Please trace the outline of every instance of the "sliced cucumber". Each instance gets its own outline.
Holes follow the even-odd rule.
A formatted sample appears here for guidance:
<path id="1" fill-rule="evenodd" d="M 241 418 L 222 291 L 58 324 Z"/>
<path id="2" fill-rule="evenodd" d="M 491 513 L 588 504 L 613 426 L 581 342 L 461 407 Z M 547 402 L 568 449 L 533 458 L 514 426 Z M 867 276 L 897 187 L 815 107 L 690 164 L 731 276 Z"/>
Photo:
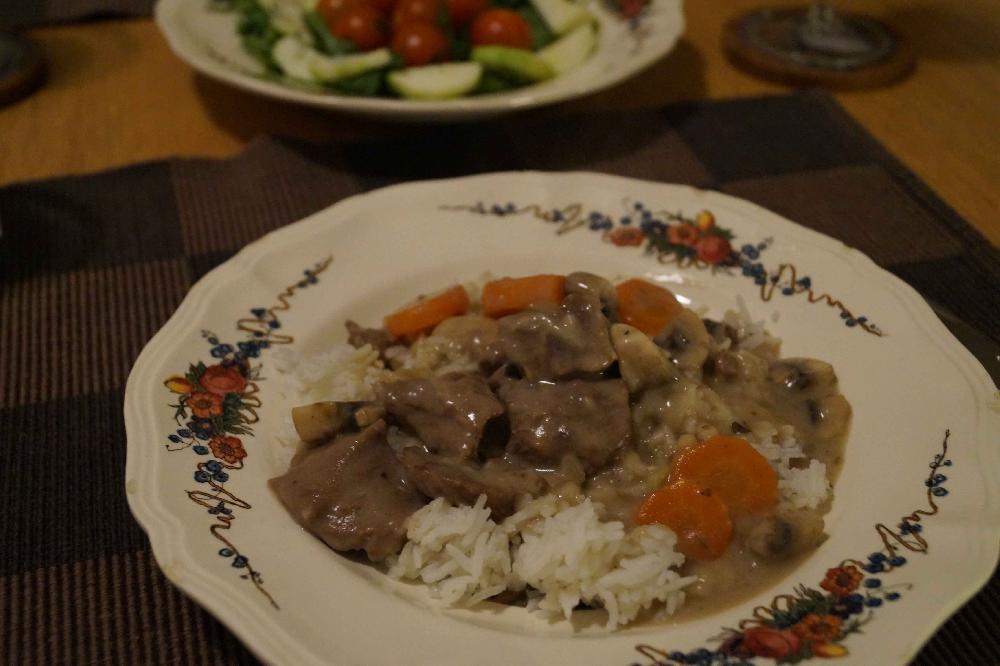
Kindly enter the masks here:
<path id="1" fill-rule="evenodd" d="M 592 15 L 584 8 L 571 0 L 531 0 L 531 3 L 541 15 L 550 29 L 558 35 L 564 34 L 580 25 L 594 20 Z"/>
<path id="2" fill-rule="evenodd" d="M 471 52 L 470 57 L 472 61 L 480 63 L 486 68 L 514 78 L 523 82 L 536 82 L 545 80 L 553 77 L 555 73 L 551 66 L 532 52 L 521 49 L 491 45 L 474 47 Z"/>
<path id="3" fill-rule="evenodd" d="M 581 25 L 548 46 L 538 51 L 536 55 L 550 66 L 556 74 L 560 75 L 578 66 L 588 59 L 596 44 L 596 31 L 591 23 Z"/>
<path id="4" fill-rule="evenodd" d="M 479 83 L 483 69 L 479 62 L 456 62 L 407 68 L 390 72 L 387 78 L 389 86 L 402 97 L 421 100 L 441 100 L 462 96 L 474 90 Z"/>
<path id="5" fill-rule="evenodd" d="M 293 78 L 308 81 L 315 81 L 316 77 L 312 70 L 312 62 L 317 57 L 323 56 L 296 37 L 285 36 L 277 40 L 272 49 L 271 54 L 274 61 L 286 76 Z"/>
<path id="6" fill-rule="evenodd" d="M 310 61 L 310 70 L 315 79 L 325 83 L 333 82 L 338 80 L 355 76 L 371 70 L 387 66 L 392 60 L 392 52 L 387 48 L 381 48 L 372 51 L 338 56 L 327 56 L 314 51 L 315 54 Z"/>

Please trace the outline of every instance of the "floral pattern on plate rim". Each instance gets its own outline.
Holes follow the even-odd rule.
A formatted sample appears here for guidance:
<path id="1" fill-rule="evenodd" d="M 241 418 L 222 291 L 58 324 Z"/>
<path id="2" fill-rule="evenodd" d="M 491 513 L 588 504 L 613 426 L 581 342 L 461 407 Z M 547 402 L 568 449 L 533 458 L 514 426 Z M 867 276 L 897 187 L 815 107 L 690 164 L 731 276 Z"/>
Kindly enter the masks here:
<path id="1" fill-rule="evenodd" d="M 214 361 L 210 366 L 201 361 L 190 364 L 186 374 L 170 376 L 163 384 L 178 397 L 172 407 L 178 428 L 167 437 L 166 450 L 170 452 L 189 450 L 201 458 L 195 465 L 192 477 L 198 489 L 185 491 L 190 500 L 206 509 L 211 518 L 209 529 L 221 545 L 217 555 L 230 560 L 232 567 L 243 572 L 239 577 L 253 583 L 276 610 L 280 607 L 265 588 L 262 575 L 227 534 L 241 511 L 252 509 L 252 505 L 226 488 L 232 474 L 242 469 L 249 454 L 240 437 L 253 435 L 252 426 L 260 420 L 256 411 L 262 404 L 258 395 L 262 366 L 254 360 L 273 346 L 293 343 L 293 336 L 281 332 L 282 323 L 277 313 L 289 310 L 295 293 L 317 283 L 318 277 L 332 262 L 331 256 L 303 271 L 303 276 L 278 294 L 272 306 L 251 308 L 249 317 L 239 319 L 235 326 L 247 339 L 231 344 L 224 342 L 214 332 L 203 330 L 201 335 L 211 347 L 210 354 Z"/>
<path id="2" fill-rule="evenodd" d="M 262 404 L 258 394 L 262 366 L 254 360 L 272 346 L 294 343 L 294 337 L 281 332 L 282 323 L 277 313 L 289 310 L 295 293 L 317 283 L 320 275 L 333 261 L 329 256 L 302 272 L 304 276 L 278 294 L 272 306 L 250 308 L 251 316 L 238 319 L 235 327 L 247 337 L 231 345 L 209 330 L 202 331 L 214 363 L 194 362 L 183 375 L 173 375 L 163 385 L 178 397 L 172 406 L 178 427 L 164 446 L 169 453 L 188 450 L 205 459 L 196 463 L 192 477 L 201 487 L 184 493 L 211 516 L 209 531 L 223 546 L 217 551 L 278 610 L 279 606 L 264 586 L 263 576 L 227 535 L 239 512 L 253 507 L 225 487 L 232 473 L 242 469 L 249 454 L 239 436 L 251 436 Z M 849 559 L 829 570 L 820 585 L 827 593 L 800 585 L 792 595 L 778 595 L 770 606 L 754 608 L 754 617 L 716 637 L 723 642 L 715 651 L 704 648 L 691 652 L 668 652 L 644 643 L 634 648 L 655 664 L 742 664 L 756 656 L 773 658 L 780 663 L 798 661 L 814 656 L 836 657 L 848 654 L 841 641 L 873 618 L 871 609 L 899 599 L 906 583 L 883 588 L 881 580 L 863 574 L 887 573 L 907 563 L 899 548 L 926 553 L 927 543 L 921 534 L 920 516 L 932 516 L 939 510 L 933 498 L 948 494 L 937 468 L 953 464 L 946 457 L 948 437 L 946 433 L 941 452 L 934 457 L 927 481 L 929 509 L 918 509 L 898 523 L 897 532 L 880 523 L 876 526 L 885 550 L 871 554 L 866 561 Z M 733 231 L 718 225 L 711 211 L 702 211 L 692 218 L 679 212 L 653 211 L 637 200 L 623 199 L 624 213 L 616 218 L 596 210 L 585 214 L 581 203 L 548 209 L 536 204 L 446 205 L 441 209 L 500 217 L 528 214 L 557 226 L 558 236 L 584 227 L 601 234 L 601 239 L 618 247 L 645 247 L 645 252 L 662 263 L 731 275 L 736 268 L 760 287 L 760 297 L 766 303 L 778 289 L 786 297 L 805 293 L 810 303 L 822 302 L 838 310 L 846 325 L 880 337 L 886 334 L 864 316 L 856 316 L 840 300 L 814 290 L 809 276 L 799 277 L 796 267 L 787 263 L 770 272 L 757 259 L 774 242 L 771 238 L 733 250 Z"/>
<path id="3" fill-rule="evenodd" d="M 620 247 L 639 247 L 645 245 L 645 253 L 654 256 L 661 264 L 674 264 L 681 268 L 709 269 L 714 273 L 734 274 L 737 270 L 758 286 L 761 300 L 768 303 L 776 293 L 786 297 L 805 295 L 809 303 L 823 303 L 836 310 L 845 325 L 879 337 L 887 335 L 865 315 L 856 314 L 841 301 L 828 293 L 816 291 L 809 275 L 800 275 L 795 264 L 783 263 L 774 269 L 767 269 L 759 258 L 774 242 L 773 238 L 767 238 L 757 243 L 744 243 L 736 250 L 732 244 L 736 237 L 731 230 L 718 224 L 712 211 L 703 210 L 693 218 L 679 212 L 651 209 L 642 202 L 626 198 L 622 200 L 622 212 L 612 215 L 599 211 L 586 211 L 582 204 L 574 203 L 558 208 L 547 208 L 537 204 L 519 205 L 511 202 L 487 204 L 482 202 L 442 206 L 443 210 L 468 212 L 486 216 L 500 217 L 530 215 L 545 222 L 557 225 L 556 233 L 561 235 L 584 227 L 601 235 L 603 240 Z"/>

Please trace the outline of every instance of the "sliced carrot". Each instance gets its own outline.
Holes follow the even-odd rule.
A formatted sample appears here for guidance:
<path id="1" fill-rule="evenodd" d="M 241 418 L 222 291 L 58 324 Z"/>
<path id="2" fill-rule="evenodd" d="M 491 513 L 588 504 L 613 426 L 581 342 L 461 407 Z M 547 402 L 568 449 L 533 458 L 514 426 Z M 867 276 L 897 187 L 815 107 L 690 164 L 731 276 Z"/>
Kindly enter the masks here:
<path id="1" fill-rule="evenodd" d="M 669 290 L 640 279 L 630 279 L 616 286 L 618 305 L 618 316 L 621 321 L 638 329 L 650 336 L 656 336 L 679 315 L 683 307 Z"/>
<path id="2" fill-rule="evenodd" d="M 773 507 L 778 500 L 777 474 L 764 456 L 759 453 L 745 439 L 720 435 L 686 449 L 678 455 L 669 477 L 671 481 L 684 480 L 701 489 L 709 490 L 726 504 L 734 517 L 766 511 Z"/>
<path id="3" fill-rule="evenodd" d="M 533 305 L 549 303 L 559 303 L 563 300 L 565 276 L 543 274 L 517 278 L 503 278 L 489 282 L 484 286 L 482 294 L 482 306 L 484 315 L 496 318 L 522 311 Z"/>
<path id="4" fill-rule="evenodd" d="M 450 317 L 463 314 L 468 310 L 470 300 L 466 291 L 461 285 L 456 285 L 431 296 L 418 298 L 417 300 L 384 318 L 384 326 L 389 333 L 396 337 L 414 336 L 429 330 Z"/>
<path id="5" fill-rule="evenodd" d="M 650 494 L 640 507 L 637 517 L 638 524 L 661 523 L 672 529 L 678 537 L 677 549 L 687 557 L 698 560 L 715 560 L 724 553 L 732 537 L 732 524 L 728 510 L 724 502 L 710 491 L 701 489 L 688 481 L 676 481 Z"/>

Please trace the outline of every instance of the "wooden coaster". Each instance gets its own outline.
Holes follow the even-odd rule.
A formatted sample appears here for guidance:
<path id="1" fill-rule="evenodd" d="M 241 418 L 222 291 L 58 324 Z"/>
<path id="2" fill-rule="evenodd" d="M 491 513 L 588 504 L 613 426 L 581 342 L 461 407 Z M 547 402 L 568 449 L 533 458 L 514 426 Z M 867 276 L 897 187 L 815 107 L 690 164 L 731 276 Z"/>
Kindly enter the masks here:
<path id="1" fill-rule="evenodd" d="M 845 90 L 881 87 L 901 79 L 911 72 L 915 62 L 912 51 L 900 37 L 885 25 L 870 18 L 851 14 L 840 14 L 843 19 L 876 31 L 883 40 L 881 53 L 872 62 L 857 66 L 845 65 L 833 56 L 814 56 L 797 43 L 794 26 L 806 9 L 764 9 L 733 18 L 725 25 L 722 40 L 724 51 L 735 65 L 756 76 L 792 86 L 819 86 L 832 89 Z"/>
<path id="2" fill-rule="evenodd" d="M 0 107 L 10 104 L 34 92 L 45 81 L 46 67 L 41 48 L 33 41 L 19 35 L 0 32 Z"/>

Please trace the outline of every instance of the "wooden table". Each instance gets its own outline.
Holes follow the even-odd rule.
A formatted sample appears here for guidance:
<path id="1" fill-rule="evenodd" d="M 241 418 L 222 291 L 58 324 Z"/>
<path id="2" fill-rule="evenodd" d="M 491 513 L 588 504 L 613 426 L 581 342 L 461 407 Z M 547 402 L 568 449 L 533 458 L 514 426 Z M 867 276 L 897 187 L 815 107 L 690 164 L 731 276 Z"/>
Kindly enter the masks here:
<path id="1" fill-rule="evenodd" d="M 51 64 L 49 85 L 30 98 L 0 110 L 0 184 L 89 171 L 169 156 L 226 156 L 236 153 L 253 137 L 262 132 L 331 142 L 401 131 L 375 123 L 279 103 L 228 88 L 195 73 L 173 55 L 150 20 L 85 23 L 37 29 L 30 33 L 42 43 Z M 995 0 L 885 0 L 881 2 L 843 0 L 836 5 L 881 16 L 909 40 L 918 58 L 918 67 L 909 79 L 884 89 L 836 94 L 838 101 L 881 142 L 995 244 L 1000 244 L 1000 7 Z M 787 88 L 754 79 L 729 65 L 719 47 L 722 24 L 731 16 L 762 4 L 779 4 L 783 0 L 687 0 L 688 30 L 670 56 L 618 88 L 544 111 L 550 113 L 656 107 L 674 101 L 781 93 Z"/>

